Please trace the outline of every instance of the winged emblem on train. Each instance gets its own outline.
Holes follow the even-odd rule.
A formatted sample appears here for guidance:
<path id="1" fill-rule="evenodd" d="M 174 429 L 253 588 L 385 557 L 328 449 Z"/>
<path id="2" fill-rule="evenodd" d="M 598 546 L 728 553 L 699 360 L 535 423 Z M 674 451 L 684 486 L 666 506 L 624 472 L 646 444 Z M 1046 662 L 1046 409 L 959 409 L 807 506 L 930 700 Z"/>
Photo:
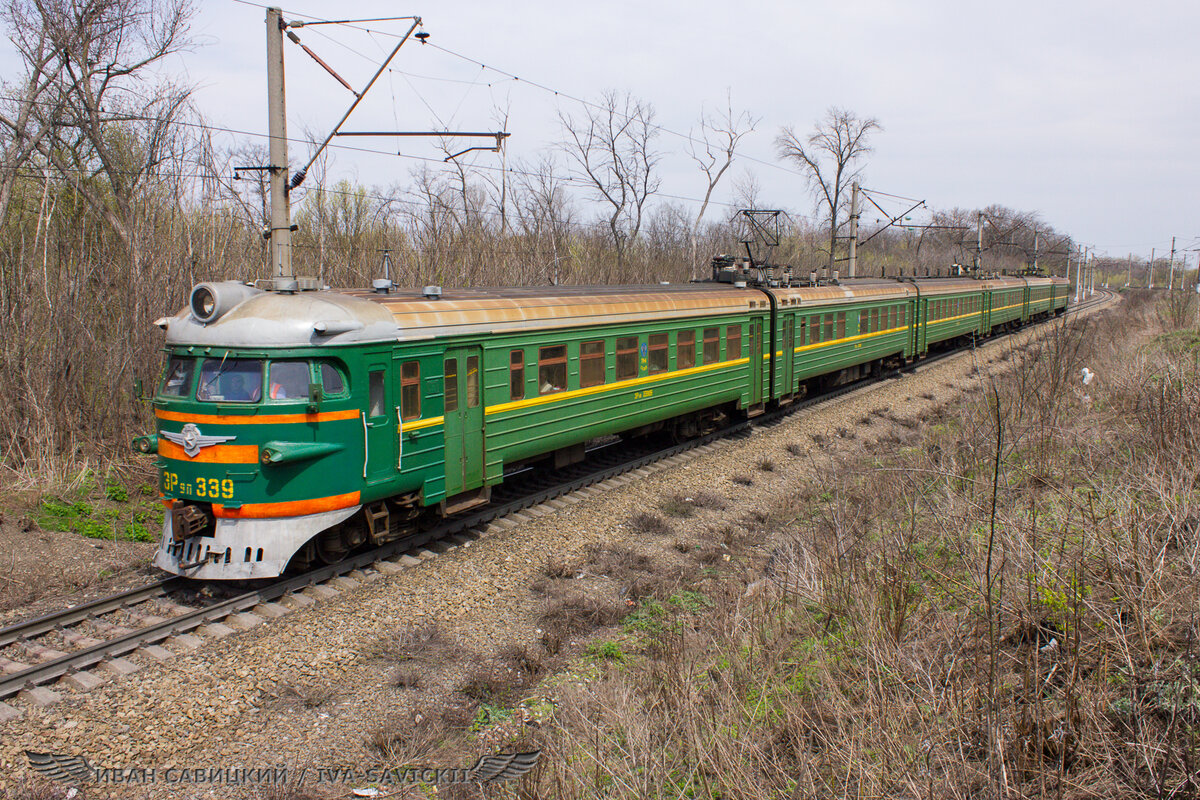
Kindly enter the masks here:
<path id="1" fill-rule="evenodd" d="M 195 423 L 187 423 L 179 433 L 163 431 L 159 434 L 166 439 L 183 447 L 184 452 L 188 457 L 193 458 L 199 453 L 202 448 L 236 439 L 236 436 L 204 435 Z"/>

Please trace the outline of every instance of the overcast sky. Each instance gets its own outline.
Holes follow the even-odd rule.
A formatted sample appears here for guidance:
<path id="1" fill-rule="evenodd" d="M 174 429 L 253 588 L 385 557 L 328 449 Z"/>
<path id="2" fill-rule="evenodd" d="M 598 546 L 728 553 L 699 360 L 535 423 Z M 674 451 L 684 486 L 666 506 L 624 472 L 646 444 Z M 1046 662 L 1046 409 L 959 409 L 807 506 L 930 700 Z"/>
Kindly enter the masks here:
<path id="1" fill-rule="evenodd" d="M 717 199 L 731 202 L 734 178 L 752 171 L 762 187 L 761 204 L 812 212 L 802 178 L 777 166 L 773 139 L 783 125 L 807 132 L 832 104 L 878 119 L 885 129 L 875 136 L 864 186 L 926 201 L 932 208 L 973 208 L 995 203 L 1040 213 L 1046 221 L 1103 254 L 1164 252 L 1175 234 L 1181 246 L 1196 247 L 1200 237 L 1195 201 L 1200 175 L 1193 144 L 1200 113 L 1196 50 L 1200 49 L 1200 2 L 1003 2 L 846 0 L 842 2 L 442 2 L 293 2 L 284 13 L 327 18 L 420 14 L 433 44 L 520 77 L 519 82 L 429 46 L 408 43 L 344 129 L 495 129 L 494 108 L 509 107 L 510 163 L 533 157 L 562 136 L 555 112 L 580 113 L 579 104 L 529 84 L 536 83 L 574 97 L 595 99 L 606 90 L 628 91 L 656 107 L 658 123 L 675 132 L 694 130 L 701 106 L 714 107 L 731 91 L 734 106 L 760 119 Z M 199 45 L 172 64 L 197 86 L 196 104 L 211 123 L 241 130 L 266 132 L 263 8 L 230 0 L 202 0 L 193 25 Z M 289 132 L 327 132 L 353 98 L 295 47 L 286 46 Z M 300 38 L 356 86 L 362 85 L 395 39 L 346 27 L 326 26 L 298 29 Z M 404 182 L 418 160 L 335 150 L 330 175 L 381 187 Z M 663 133 L 656 144 L 664 154 L 662 192 L 686 199 L 703 195 L 701 174 L 685 159 L 683 139 Z M 440 158 L 434 141 L 403 141 L 405 155 Z M 396 140 L 342 140 L 338 142 L 395 153 Z M 365 24 L 377 32 L 402 33 L 405 22 Z M 496 166 L 498 156 L 481 152 L 473 163 Z M 307 156 L 302 147 L 293 147 L 292 162 Z"/>

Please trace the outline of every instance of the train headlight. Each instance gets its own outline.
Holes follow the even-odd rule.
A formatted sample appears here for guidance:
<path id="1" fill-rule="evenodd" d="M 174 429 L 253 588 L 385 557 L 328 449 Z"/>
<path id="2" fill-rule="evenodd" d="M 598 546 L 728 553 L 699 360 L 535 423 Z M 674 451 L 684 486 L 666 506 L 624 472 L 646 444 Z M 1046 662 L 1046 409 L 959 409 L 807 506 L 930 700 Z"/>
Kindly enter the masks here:
<path id="1" fill-rule="evenodd" d="M 190 301 L 193 315 L 201 320 L 206 321 L 212 318 L 216 309 L 216 299 L 214 294 L 207 286 L 199 285 L 193 290 Z"/>
<path id="2" fill-rule="evenodd" d="M 195 319 L 204 324 L 212 322 L 236 306 L 254 295 L 261 294 L 260 290 L 250 286 L 232 281 L 208 282 L 198 284 L 192 289 L 189 300 L 190 311 Z"/>

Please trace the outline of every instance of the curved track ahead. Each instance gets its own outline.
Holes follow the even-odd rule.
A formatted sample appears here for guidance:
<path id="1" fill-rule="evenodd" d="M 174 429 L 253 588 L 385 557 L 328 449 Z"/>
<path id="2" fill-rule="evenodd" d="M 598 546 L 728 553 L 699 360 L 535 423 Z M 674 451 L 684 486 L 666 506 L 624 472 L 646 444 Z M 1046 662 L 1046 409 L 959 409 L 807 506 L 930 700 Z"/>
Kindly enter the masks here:
<path id="1" fill-rule="evenodd" d="M 158 659 L 171 656 L 169 651 L 154 646 L 170 638 L 184 647 L 200 644 L 198 639 L 181 635 L 197 631 L 218 638 L 288 611 L 275 602 L 290 595 L 294 605 L 308 605 L 315 599 L 437 555 L 425 545 L 463 544 L 483 534 L 490 524 L 542 504 L 562 504 L 557 498 L 657 462 L 670 462 L 685 451 L 705 452 L 719 439 L 747 435 L 752 426 L 771 425 L 796 412 L 863 387 L 899 375 L 894 371 L 878 378 L 866 378 L 681 444 L 657 448 L 646 442 L 623 442 L 593 448 L 584 461 L 550 475 L 529 470 L 512 477 L 495 491 L 491 505 L 445 521 L 433 529 L 349 557 L 343 561 L 294 576 L 282 578 L 191 609 L 173 600 L 172 596 L 196 583 L 174 576 L 0 629 L 0 652 L 17 648 L 39 663 L 30 664 L 0 656 L 0 699 L 106 664 L 115 675 L 134 670 L 137 666 L 121 657 L 137 651 Z M 1114 294 L 1103 291 L 1067 311 L 1070 316 L 1109 303 Z M 38 638 L 54 634 L 76 646 L 66 653 L 37 643 Z M 912 372 L 964 351 L 961 347 L 923 359 L 903 371 Z M 72 632 L 71 628 L 85 623 L 108 633 L 104 640 Z M 115 613 L 134 620 L 137 628 L 103 621 L 103 616 Z M 37 701 L 53 701 L 43 688 Z M 96 682 L 76 679 L 78 687 Z M 0 711 L 18 712 L 0 703 Z M 145 608 L 161 613 L 138 613 Z"/>

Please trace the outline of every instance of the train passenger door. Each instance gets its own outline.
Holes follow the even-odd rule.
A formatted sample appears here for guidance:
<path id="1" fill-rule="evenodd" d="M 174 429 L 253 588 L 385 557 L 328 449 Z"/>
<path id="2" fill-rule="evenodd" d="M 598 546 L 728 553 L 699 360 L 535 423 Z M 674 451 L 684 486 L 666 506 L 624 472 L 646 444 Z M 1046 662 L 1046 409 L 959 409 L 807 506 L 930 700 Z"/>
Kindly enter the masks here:
<path id="1" fill-rule="evenodd" d="M 484 407 L 482 402 L 483 380 L 481 347 L 473 346 L 447 349 L 444 359 L 444 430 L 445 494 L 447 498 L 482 485 L 484 481 Z"/>
<path id="2" fill-rule="evenodd" d="M 927 351 L 927 338 L 929 318 L 929 300 L 926 298 L 919 298 L 917 302 L 917 354 L 924 355 Z"/>
<path id="3" fill-rule="evenodd" d="M 398 411 L 394 408 L 398 401 L 394 394 L 390 378 L 391 352 L 371 353 L 367 359 L 367 407 L 362 413 L 364 436 L 364 480 L 368 486 L 392 479 L 396 473 L 398 437 L 396 427 L 399 423 Z"/>
<path id="4" fill-rule="evenodd" d="M 751 317 L 750 322 L 749 344 L 750 378 L 750 404 L 754 405 L 763 402 L 763 369 L 764 353 L 762 339 L 762 317 Z"/>
<path id="5" fill-rule="evenodd" d="M 793 381 L 795 357 L 794 348 L 794 336 L 795 314 L 789 314 L 784 319 L 783 339 L 781 369 L 781 395 L 791 394 L 795 389 Z"/>

